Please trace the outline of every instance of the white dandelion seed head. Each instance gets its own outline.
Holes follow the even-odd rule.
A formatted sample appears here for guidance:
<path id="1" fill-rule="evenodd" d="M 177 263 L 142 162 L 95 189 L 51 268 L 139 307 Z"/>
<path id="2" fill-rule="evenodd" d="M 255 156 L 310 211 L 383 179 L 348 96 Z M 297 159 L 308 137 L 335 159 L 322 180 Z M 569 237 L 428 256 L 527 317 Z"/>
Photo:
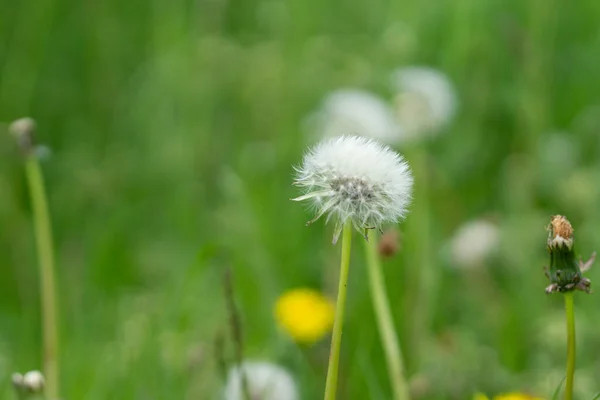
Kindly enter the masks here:
<path id="1" fill-rule="evenodd" d="M 274 364 L 266 362 L 244 362 L 241 367 L 248 389 L 251 400 L 298 400 L 298 393 L 295 382 L 289 373 L 284 369 Z M 245 400 L 242 382 L 242 374 L 240 374 L 240 368 L 236 367 L 231 369 L 228 375 L 224 395 L 224 400 Z"/>
<path id="2" fill-rule="evenodd" d="M 44 387 L 45 383 L 44 376 L 40 371 L 34 370 L 35 371 L 30 371 L 26 373 L 23 377 L 22 383 L 23 387 L 29 391 L 34 393 L 38 393 L 42 391 Z"/>
<path id="3" fill-rule="evenodd" d="M 426 67 L 413 66 L 399 69 L 392 74 L 392 84 L 397 93 L 395 100 L 395 109 L 398 121 L 405 132 L 405 136 L 414 137 L 437 131 L 447 125 L 455 115 L 457 107 L 457 96 L 453 85 L 448 77 L 442 72 L 432 68 Z"/>
<path id="4" fill-rule="evenodd" d="M 324 140 L 306 153 L 301 166 L 296 168 L 295 184 L 304 190 L 304 195 L 292 200 L 298 201 L 309 200 L 317 212 L 311 223 L 327 213 L 327 222 L 332 218 L 337 222 L 334 234 L 334 243 L 336 242 L 344 223 L 350 222 L 359 230 L 370 228 L 379 228 L 385 223 L 395 223 L 404 217 L 411 199 L 413 179 L 408 165 L 402 156 L 388 147 L 368 138 L 357 136 L 343 136 Z"/>
<path id="5" fill-rule="evenodd" d="M 458 267 L 467 269 L 480 267 L 499 247 L 500 243 L 500 232 L 497 224 L 481 219 L 468 222 L 459 227 L 451 242 L 452 257 L 454 262 Z"/>
<path id="6" fill-rule="evenodd" d="M 11 376 L 11 380 L 14 387 L 18 389 L 24 388 L 23 387 L 23 375 L 20 373 L 13 373 Z"/>
<path id="7" fill-rule="evenodd" d="M 395 119 L 393 111 L 387 103 L 375 95 L 366 91 L 357 89 L 340 89 L 329 94 L 325 99 L 320 110 L 314 115 L 312 121 L 315 125 L 313 127 L 319 137 L 335 137 L 343 135 L 358 135 L 373 138 L 389 144 L 400 142 L 402 138 L 402 132 Z"/>

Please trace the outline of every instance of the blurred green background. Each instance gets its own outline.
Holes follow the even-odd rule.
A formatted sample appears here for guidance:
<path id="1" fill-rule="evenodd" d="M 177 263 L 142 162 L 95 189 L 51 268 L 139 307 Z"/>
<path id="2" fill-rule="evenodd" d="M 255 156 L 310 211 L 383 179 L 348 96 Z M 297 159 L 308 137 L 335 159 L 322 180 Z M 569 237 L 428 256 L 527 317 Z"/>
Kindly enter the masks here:
<path id="1" fill-rule="evenodd" d="M 564 375 L 565 339 L 561 296 L 545 296 L 546 226 L 552 214 L 566 214 L 574 225 L 578 250 L 585 257 L 599 247 L 600 183 L 600 2 L 544 0 L 303 1 L 277 0 L 158 0 L 142 1 L 4 0 L 0 2 L 0 120 L 6 124 L 25 115 L 37 119 L 39 140 L 51 149 L 52 155 L 43 164 L 54 222 L 60 294 L 62 387 L 64 399 L 218 399 L 222 385 L 214 358 L 213 339 L 228 328 L 220 278 L 226 265 L 232 267 L 237 300 L 242 311 L 247 357 L 283 363 L 295 376 L 305 399 L 321 398 L 329 340 L 308 348 L 294 346 L 277 330 L 272 313 L 274 300 L 287 289 L 305 285 L 335 294 L 330 272 L 336 270 L 339 248 L 330 244 L 332 226 L 321 223 L 305 228 L 310 212 L 288 200 L 298 193 L 291 185 L 293 169 L 309 142 L 305 120 L 329 92 L 341 87 L 358 87 L 391 99 L 390 72 L 403 65 L 429 65 L 446 72 L 455 85 L 461 106 L 455 120 L 435 139 L 399 148 L 411 164 L 417 179 L 412 212 L 402 225 L 402 251 L 384 264 L 388 289 L 415 399 L 469 399 L 474 392 L 529 391 L 548 398 Z M 0 399 L 11 399 L 10 373 L 41 368 L 38 277 L 29 200 L 20 156 L 4 124 L 0 144 Z M 367 286 L 360 241 L 356 235 L 342 353 L 340 399 L 390 399 L 391 394 Z M 576 294 L 578 340 L 577 399 L 591 398 L 599 389 L 598 295 Z M 452 236 L 463 222 L 482 217 L 498 222 L 501 239 L 499 252 L 484 266 L 466 271 L 453 265 L 448 249 Z"/>

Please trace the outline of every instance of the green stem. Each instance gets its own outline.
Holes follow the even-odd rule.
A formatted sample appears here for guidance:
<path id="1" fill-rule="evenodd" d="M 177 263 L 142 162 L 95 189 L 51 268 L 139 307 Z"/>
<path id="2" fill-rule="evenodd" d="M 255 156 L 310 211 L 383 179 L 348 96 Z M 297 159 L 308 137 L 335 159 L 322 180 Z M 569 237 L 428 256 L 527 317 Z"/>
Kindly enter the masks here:
<path id="1" fill-rule="evenodd" d="M 40 271 L 41 309 L 42 317 L 45 388 L 47 398 L 51 400 L 58 399 L 59 390 L 58 355 L 58 331 L 56 302 L 54 254 L 50 219 L 42 172 L 38 160 L 32 155 L 26 160 L 26 173 L 32 202 L 35 232 Z"/>
<path id="2" fill-rule="evenodd" d="M 339 363 L 339 358 L 342 334 L 347 287 L 351 248 L 352 232 L 352 224 L 348 222 L 344 224 L 342 242 L 342 249 L 340 271 L 338 291 L 334 324 L 331 345 L 324 400 L 334 400 L 336 397 Z"/>
<path id="3" fill-rule="evenodd" d="M 374 231 L 369 237 L 369 241 L 365 241 L 367 256 L 367 263 L 371 295 L 381 338 L 385 352 L 386 359 L 390 381 L 393 389 L 395 400 L 405 400 L 409 399 L 408 387 L 404 378 L 404 372 L 401 349 L 397 338 L 397 334 L 395 330 L 389 304 L 386 293 L 386 289 L 380 261 L 377 251 L 377 243 L 376 238 L 377 236 Z"/>
<path id="4" fill-rule="evenodd" d="M 575 338 L 575 322 L 574 317 L 573 294 L 571 291 L 564 294 L 567 326 L 567 356 L 566 379 L 565 400 L 572 400 L 573 396 L 573 387 L 575 367 L 575 351 L 576 347 Z"/>

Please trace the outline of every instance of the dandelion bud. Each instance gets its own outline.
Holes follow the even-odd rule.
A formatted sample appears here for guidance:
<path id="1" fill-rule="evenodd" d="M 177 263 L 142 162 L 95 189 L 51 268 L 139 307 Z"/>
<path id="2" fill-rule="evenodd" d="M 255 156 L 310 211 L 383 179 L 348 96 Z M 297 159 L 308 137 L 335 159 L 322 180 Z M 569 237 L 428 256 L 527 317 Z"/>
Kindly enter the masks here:
<path id="1" fill-rule="evenodd" d="M 356 229 L 362 232 L 366 229 L 379 228 L 385 223 L 395 223 L 405 216 L 411 197 L 413 179 L 408 165 L 402 156 L 389 148 L 371 139 L 355 136 L 342 136 L 336 138 L 326 139 L 308 152 L 304 157 L 302 165 L 296 169 L 297 173 L 294 184 L 305 190 L 305 194 L 292 200 L 298 201 L 309 200 L 317 211 L 315 216 L 308 225 L 327 213 L 327 222 L 332 218 L 336 221 L 333 243 L 336 243 L 345 223 L 352 223 Z"/>
<path id="2" fill-rule="evenodd" d="M 384 258 L 388 258 L 393 256 L 399 251 L 400 247 L 400 240 L 398 231 L 394 229 L 389 229 L 384 232 L 379 241 L 377 249 L 380 256 Z"/>
<path id="3" fill-rule="evenodd" d="M 551 283 L 546 289 L 546 293 L 561 292 L 565 292 L 575 290 L 581 290 L 590 293 L 591 283 L 589 279 L 583 277 L 581 273 L 588 270 L 591 266 L 595 257 L 595 252 L 588 261 L 584 263 L 580 260 L 576 260 L 574 249 L 573 229 L 569 221 L 564 216 L 558 215 L 554 215 L 547 229 L 549 231 L 548 242 L 548 250 L 550 254 L 550 266 L 545 268 L 546 276 L 550 279 Z"/>
<path id="4" fill-rule="evenodd" d="M 563 216 L 559 215 L 553 216 L 549 226 L 549 230 L 548 247 L 557 249 L 565 245 L 568 249 L 571 249 L 573 245 L 573 229 L 569 221 Z"/>
<path id="5" fill-rule="evenodd" d="M 35 370 L 26 373 L 23 377 L 23 387 L 28 391 L 32 393 L 42 393 L 45 383 L 44 377 L 40 371 Z"/>
<path id="6" fill-rule="evenodd" d="M 34 150 L 35 146 L 35 138 L 34 136 L 36 128 L 36 123 L 32 118 L 26 117 L 17 120 L 11 123 L 9 127 L 9 130 L 16 140 L 19 147 L 23 153 L 28 154 Z"/>

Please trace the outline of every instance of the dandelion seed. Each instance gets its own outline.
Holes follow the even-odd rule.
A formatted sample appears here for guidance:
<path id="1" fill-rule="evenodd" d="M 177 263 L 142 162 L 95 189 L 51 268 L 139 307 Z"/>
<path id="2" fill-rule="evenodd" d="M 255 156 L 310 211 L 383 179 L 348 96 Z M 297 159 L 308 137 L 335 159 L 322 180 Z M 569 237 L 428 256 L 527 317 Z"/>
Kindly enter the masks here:
<path id="1" fill-rule="evenodd" d="M 460 267 L 468 269 L 480 267 L 498 248 L 500 243 L 500 234 L 498 226 L 491 222 L 482 219 L 468 222 L 460 226 L 453 238 L 451 244 L 452 257 L 455 264 Z"/>
<path id="2" fill-rule="evenodd" d="M 397 69 L 392 76 L 392 85 L 398 93 L 395 100 L 397 118 L 406 136 L 415 138 L 424 134 L 435 132 L 447 125 L 455 115 L 457 107 L 457 98 L 454 87 L 447 76 L 440 71 L 427 67 L 414 66 Z"/>
<path id="3" fill-rule="evenodd" d="M 408 165 L 402 156 L 389 148 L 371 139 L 355 136 L 341 136 L 341 137 L 326 139 L 305 154 L 302 165 L 296 169 L 295 185 L 303 189 L 305 194 L 294 199 L 296 201 L 309 200 L 316 211 L 316 215 L 308 224 L 312 223 L 327 214 L 326 220 L 335 219 L 335 225 L 333 242 L 336 243 L 345 222 L 351 222 L 358 231 L 374 228 L 380 229 L 384 223 L 396 223 L 405 216 L 411 197 L 413 179 Z"/>
<path id="4" fill-rule="evenodd" d="M 284 369 L 277 365 L 265 362 L 244 362 L 241 367 L 248 385 L 249 393 L 251 400 L 298 400 L 298 393 L 295 382 L 289 373 Z M 224 396 L 224 400 L 244 400 L 244 393 L 242 385 L 242 374 L 240 374 L 240 368 L 236 367 L 229 372 L 225 389 Z"/>
<path id="5" fill-rule="evenodd" d="M 372 93 L 358 89 L 341 89 L 331 93 L 326 97 L 320 110 L 310 119 L 314 124 L 313 128 L 320 137 L 335 137 L 343 135 L 357 135 L 372 138 L 387 143 L 392 144 L 400 142 L 403 136 L 400 126 L 396 122 L 393 111 L 386 102 Z"/>
<path id="6" fill-rule="evenodd" d="M 334 303 L 317 291 L 307 288 L 299 288 L 287 292 L 277 299 L 275 307 L 275 317 L 280 327 L 291 337 L 297 342 L 307 344 L 311 344 L 321 339 L 330 332 L 333 325 L 334 317 Z"/>

